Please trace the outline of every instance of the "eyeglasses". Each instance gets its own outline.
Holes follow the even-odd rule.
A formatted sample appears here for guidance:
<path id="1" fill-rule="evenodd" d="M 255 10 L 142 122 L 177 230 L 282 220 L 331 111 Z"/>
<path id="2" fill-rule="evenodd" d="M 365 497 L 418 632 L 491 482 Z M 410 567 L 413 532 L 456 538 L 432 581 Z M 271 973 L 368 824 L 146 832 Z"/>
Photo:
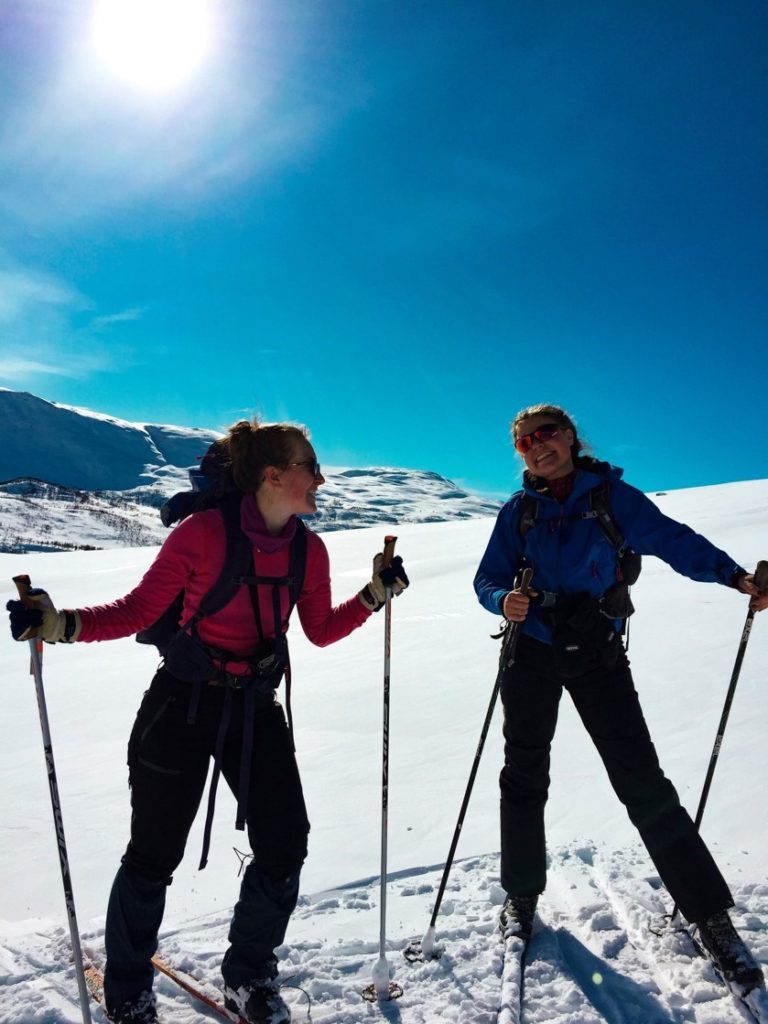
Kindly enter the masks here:
<path id="1" fill-rule="evenodd" d="M 289 466 L 305 466 L 314 477 L 317 477 L 321 475 L 321 467 L 319 462 L 315 459 L 308 459 L 290 463 Z"/>
<path id="2" fill-rule="evenodd" d="M 561 427 L 555 423 L 549 423 L 540 426 L 533 431 L 529 433 L 521 435 L 515 439 L 514 446 L 517 451 L 522 454 L 528 453 L 532 448 L 536 441 L 542 442 L 551 440 L 557 434 L 561 431 Z"/>

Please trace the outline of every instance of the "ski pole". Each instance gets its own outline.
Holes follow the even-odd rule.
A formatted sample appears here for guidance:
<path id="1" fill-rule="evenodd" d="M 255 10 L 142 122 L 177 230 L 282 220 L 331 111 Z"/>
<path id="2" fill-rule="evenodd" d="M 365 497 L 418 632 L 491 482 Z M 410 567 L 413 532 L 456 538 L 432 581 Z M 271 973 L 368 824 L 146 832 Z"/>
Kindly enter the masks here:
<path id="1" fill-rule="evenodd" d="M 700 827 L 707 801 L 732 704 L 755 614 L 751 607 L 747 614 L 739 645 L 735 662 L 717 732 L 695 818 L 694 824 L 696 829 Z M 759 561 L 754 576 L 755 584 L 760 591 L 768 591 L 768 561 Z M 678 913 L 678 905 L 675 903 L 670 919 L 670 924 L 674 923 Z"/>
<path id="2" fill-rule="evenodd" d="M 414 942 L 407 947 L 404 954 L 409 961 L 435 956 L 435 925 L 472 792 L 481 757 L 495 708 L 505 671 L 513 664 L 519 631 L 520 622 L 508 622 L 504 630 L 499 662 L 499 668 L 479 740 L 458 818 L 429 926 L 421 941 L 420 947 Z M 523 594 L 527 593 L 533 571 L 528 568 L 523 571 L 520 589 Z"/>
<path id="3" fill-rule="evenodd" d="M 70 933 L 74 957 L 82 1015 L 84 1024 L 91 1024 L 89 1001 L 74 903 L 74 896 L 69 867 L 53 752 L 43 684 L 41 654 L 35 639 L 30 638 L 31 670 L 34 677 L 51 801 Z M 28 595 L 32 582 L 27 574 L 13 577 L 21 601 L 28 607 L 35 607 Z"/>
<path id="4" fill-rule="evenodd" d="M 391 638 L 391 609 L 392 595 L 391 588 L 387 587 L 385 602 L 384 680 L 383 689 L 382 803 L 381 812 L 381 883 L 379 957 L 372 970 L 372 985 L 365 990 L 364 996 L 370 1000 L 395 998 L 403 994 L 400 986 L 390 982 L 390 970 L 386 955 L 386 886 L 387 862 L 388 794 L 389 755 L 390 664 Z M 389 566 L 393 557 L 396 537 L 388 534 L 384 543 L 382 568 Z"/>

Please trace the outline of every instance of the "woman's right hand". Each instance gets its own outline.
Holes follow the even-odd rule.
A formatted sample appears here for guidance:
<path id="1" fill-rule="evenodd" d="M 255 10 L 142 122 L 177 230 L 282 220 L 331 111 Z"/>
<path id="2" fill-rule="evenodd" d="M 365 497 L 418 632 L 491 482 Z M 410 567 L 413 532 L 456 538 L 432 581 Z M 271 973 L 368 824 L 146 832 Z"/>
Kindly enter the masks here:
<path id="1" fill-rule="evenodd" d="M 507 594 L 502 604 L 502 613 L 505 618 L 513 622 L 520 622 L 524 621 L 528 613 L 531 597 L 537 597 L 537 592 L 530 589 L 526 595 L 519 589 L 515 589 Z"/>
<path id="2" fill-rule="evenodd" d="M 77 640 L 81 627 L 80 613 L 73 610 L 56 610 L 46 590 L 34 588 L 27 591 L 24 600 L 12 600 L 7 602 L 6 608 L 9 613 L 11 632 L 14 639 L 20 641 L 39 638 L 48 643 L 71 643 Z"/>

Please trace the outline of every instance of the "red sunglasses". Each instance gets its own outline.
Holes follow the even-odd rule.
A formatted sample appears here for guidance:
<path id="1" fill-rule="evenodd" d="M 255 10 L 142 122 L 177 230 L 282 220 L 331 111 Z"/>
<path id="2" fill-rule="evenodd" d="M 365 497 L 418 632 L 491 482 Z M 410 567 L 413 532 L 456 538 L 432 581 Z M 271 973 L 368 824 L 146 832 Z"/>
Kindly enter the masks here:
<path id="1" fill-rule="evenodd" d="M 554 436 L 560 432 L 562 428 L 557 423 L 549 423 L 540 426 L 533 431 L 529 433 L 521 435 L 514 440 L 514 447 L 519 453 L 524 454 L 528 453 L 532 448 L 536 441 L 542 442 L 551 440 Z"/>

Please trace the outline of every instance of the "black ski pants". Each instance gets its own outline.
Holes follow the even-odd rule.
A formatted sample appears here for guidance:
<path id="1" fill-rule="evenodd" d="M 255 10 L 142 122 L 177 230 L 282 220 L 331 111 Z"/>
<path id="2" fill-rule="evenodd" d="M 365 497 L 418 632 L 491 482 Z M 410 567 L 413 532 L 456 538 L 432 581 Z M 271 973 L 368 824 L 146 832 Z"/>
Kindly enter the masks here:
<path id="1" fill-rule="evenodd" d="M 203 685 L 197 709 L 190 711 L 191 687 L 160 668 L 144 697 L 129 740 L 128 757 L 132 812 L 130 840 L 110 896 L 105 933 L 106 954 L 105 995 L 108 1008 L 114 1008 L 152 987 L 153 971 L 151 963 L 164 910 L 166 889 L 184 853 L 187 838 L 200 804 L 216 743 L 225 695 L 225 688 Z M 229 934 L 230 945 L 221 968 L 226 983 L 234 988 L 276 973 L 275 948 L 281 944 L 298 897 L 299 874 L 307 852 L 309 824 L 291 738 L 281 706 L 270 695 L 258 698 L 254 719 L 249 792 L 246 817 L 248 836 L 253 858 L 245 871 Z M 222 776 L 237 796 L 241 769 L 244 693 L 238 689 L 231 693 L 232 709 L 221 765 Z"/>
<path id="2" fill-rule="evenodd" d="M 681 805 L 675 788 L 662 771 L 635 690 L 626 654 L 622 651 L 613 667 L 596 666 L 574 678 L 565 678 L 555 670 L 551 647 L 521 635 L 514 663 L 504 675 L 501 690 L 504 715 L 505 762 L 500 777 L 501 799 L 501 883 L 511 895 L 535 895 L 544 891 L 546 879 L 546 855 L 544 814 L 549 788 L 550 751 L 563 689 L 567 690 L 607 770 L 610 782 L 638 831 L 670 895 L 690 922 L 698 922 L 734 904 L 730 891 L 687 811 Z"/>

